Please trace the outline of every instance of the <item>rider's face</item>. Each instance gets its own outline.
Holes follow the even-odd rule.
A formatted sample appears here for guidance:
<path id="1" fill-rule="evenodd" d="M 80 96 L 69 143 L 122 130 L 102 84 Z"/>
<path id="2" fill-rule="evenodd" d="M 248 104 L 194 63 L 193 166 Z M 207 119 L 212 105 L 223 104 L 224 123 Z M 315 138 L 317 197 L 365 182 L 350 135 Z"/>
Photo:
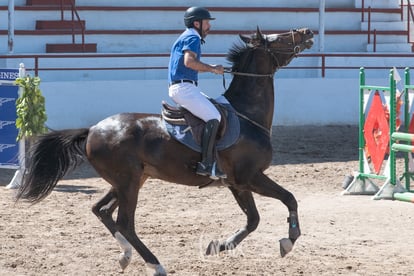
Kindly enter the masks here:
<path id="1" fill-rule="evenodd" d="M 202 23 L 203 31 L 203 36 L 206 37 L 208 33 L 209 32 L 211 27 L 210 22 L 210 20 L 203 20 L 203 25 Z"/>
<path id="2" fill-rule="evenodd" d="M 210 21 L 209 19 L 205 19 L 203 20 L 202 21 L 202 38 L 205 38 L 208 34 L 210 30 L 211 26 Z M 194 26 L 199 29 L 200 27 L 200 22 L 196 22 L 198 21 L 194 22 Z"/>

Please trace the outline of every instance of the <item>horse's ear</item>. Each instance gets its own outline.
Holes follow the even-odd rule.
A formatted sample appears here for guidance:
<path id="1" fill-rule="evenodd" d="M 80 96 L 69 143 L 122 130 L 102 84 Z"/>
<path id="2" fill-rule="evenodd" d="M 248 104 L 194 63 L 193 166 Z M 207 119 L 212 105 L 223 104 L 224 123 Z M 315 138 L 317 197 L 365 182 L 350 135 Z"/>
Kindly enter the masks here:
<path id="1" fill-rule="evenodd" d="M 241 40 L 247 44 L 251 43 L 252 38 L 251 37 L 251 36 L 241 34 L 239 35 L 241 39 Z"/>
<path id="2" fill-rule="evenodd" d="M 239 34 L 241 35 L 239 35 L 242 40 L 249 46 L 252 47 L 256 47 L 260 45 L 263 41 L 265 38 L 260 30 L 258 26 L 257 27 L 257 31 L 255 35 L 249 35 L 251 36 Z"/>
<path id="3" fill-rule="evenodd" d="M 260 41 L 264 40 L 263 34 L 262 33 L 259 27 L 260 26 L 257 26 L 257 30 L 256 35 L 258 40 Z"/>

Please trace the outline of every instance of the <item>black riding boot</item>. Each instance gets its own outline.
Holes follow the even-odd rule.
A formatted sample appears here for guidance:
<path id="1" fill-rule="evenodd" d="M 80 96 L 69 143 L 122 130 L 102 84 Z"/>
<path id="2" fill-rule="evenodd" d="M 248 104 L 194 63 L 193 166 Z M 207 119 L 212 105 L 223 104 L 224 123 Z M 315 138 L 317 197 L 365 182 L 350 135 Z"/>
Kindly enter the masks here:
<path id="1" fill-rule="evenodd" d="M 219 126 L 219 121 L 215 119 L 207 121 L 205 127 L 203 134 L 202 141 L 202 161 L 198 163 L 196 173 L 200 175 L 207 176 L 211 176 L 209 177 L 215 180 L 222 178 L 227 178 L 226 174 L 222 172 L 217 166 L 217 162 L 215 162 L 214 157 L 214 152 L 213 154 L 214 147 L 216 140 L 217 133 Z"/>

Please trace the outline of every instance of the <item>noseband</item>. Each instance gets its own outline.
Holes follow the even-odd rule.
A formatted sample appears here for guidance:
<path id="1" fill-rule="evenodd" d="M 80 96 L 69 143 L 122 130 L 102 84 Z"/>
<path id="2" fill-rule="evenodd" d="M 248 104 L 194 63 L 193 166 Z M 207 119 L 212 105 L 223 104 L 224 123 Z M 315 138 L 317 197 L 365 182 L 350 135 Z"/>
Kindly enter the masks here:
<path id="1" fill-rule="evenodd" d="M 276 49 L 278 50 L 273 51 L 274 53 L 291 54 L 298 54 L 300 51 L 300 45 L 297 45 L 295 42 L 294 36 L 294 32 L 292 29 L 289 33 L 292 40 L 292 47 L 282 48 Z M 267 35 L 263 35 L 265 39 L 265 44 L 264 46 L 265 50 L 270 51 L 271 51 L 268 46 L 268 44 Z M 302 43 L 302 40 L 301 41 Z"/>

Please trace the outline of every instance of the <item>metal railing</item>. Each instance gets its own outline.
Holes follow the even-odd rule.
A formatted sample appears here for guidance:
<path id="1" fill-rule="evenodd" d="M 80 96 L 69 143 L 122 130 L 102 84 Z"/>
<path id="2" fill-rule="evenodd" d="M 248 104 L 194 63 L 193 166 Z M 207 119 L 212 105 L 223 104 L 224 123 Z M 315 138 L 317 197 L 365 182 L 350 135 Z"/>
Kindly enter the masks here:
<path id="1" fill-rule="evenodd" d="M 366 1 L 362 0 L 361 5 L 361 22 L 365 22 L 365 13 L 369 14 L 368 15 L 367 26 L 367 41 L 369 45 L 371 42 L 371 36 L 373 36 L 373 52 L 376 52 L 377 40 L 377 36 L 379 32 L 376 29 L 372 30 L 371 25 L 371 16 L 373 12 L 373 10 L 370 6 L 366 8 L 365 7 L 365 2 Z M 404 7 L 408 8 L 407 9 L 407 26 L 405 31 L 407 36 L 407 43 L 412 43 L 410 35 L 411 24 L 414 20 L 414 17 L 413 8 L 411 4 L 410 0 L 406 0 L 407 4 L 404 3 L 404 0 L 400 0 L 400 13 L 401 21 L 405 20 L 404 19 Z"/>
<path id="2" fill-rule="evenodd" d="M 414 16 L 413 7 L 410 0 L 407 0 L 407 4 L 405 5 L 407 8 L 407 33 L 408 31 L 407 41 L 408 43 L 412 43 L 411 38 L 411 24 L 414 20 Z M 402 9 L 404 7 L 403 0 L 401 0 L 401 5 Z"/>
<path id="3" fill-rule="evenodd" d="M 85 50 L 85 26 L 79 16 L 74 0 L 69 0 L 70 6 L 71 15 L 72 37 L 72 43 L 75 44 L 76 42 L 75 38 L 77 33 L 78 28 L 76 28 L 76 22 L 78 23 L 78 26 L 80 26 L 82 43 L 82 49 Z M 67 0 L 60 0 L 61 18 L 62 21 L 64 21 L 64 15 L 67 5 L 64 3 L 67 3 Z M 76 16 L 76 20 L 75 19 Z"/>
<path id="4" fill-rule="evenodd" d="M 28 54 L 4 55 L 0 55 L 0 60 L 6 60 L 15 59 L 17 64 L 24 60 L 26 64 L 26 71 L 31 72 L 37 77 L 40 72 L 55 71 L 103 71 L 134 70 L 164 70 L 168 69 L 167 64 L 160 66 L 153 66 L 149 65 L 143 66 L 129 66 L 95 67 L 91 66 L 67 67 L 43 67 L 39 65 L 41 60 L 45 61 L 48 59 L 60 59 L 63 61 L 53 64 L 64 64 L 64 59 L 91 59 L 87 64 L 101 64 L 94 59 L 113 59 L 111 64 L 117 64 L 116 58 L 122 59 L 129 58 L 147 58 L 150 60 L 161 57 L 166 58 L 170 57 L 168 53 L 161 53 L 157 54 L 53 54 L 55 55 L 42 54 L 26 55 Z M 314 60 L 308 63 L 319 65 L 313 66 L 303 66 L 291 65 L 281 68 L 283 70 L 296 70 L 300 69 L 309 70 L 315 70 L 319 73 L 317 75 L 323 78 L 326 77 L 327 72 L 334 70 L 353 70 L 358 69 L 363 66 L 367 70 L 378 70 L 380 69 L 389 70 L 390 65 L 374 66 L 367 66 L 364 64 L 353 65 L 341 64 L 333 60 L 340 58 L 348 59 L 354 57 L 357 61 L 360 58 L 379 60 L 378 64 L 384 64 L 383 60 L 388 58 L 392 60 L 399 58 L 403 59 L 404 63 L 399 64 L 395 62 L 391 66 L 399 69 L 403 69 L 407 67 L 414 67 L 414 54 L 408 53 L 395 54 L 377 53 L 304 53 L 297 56 L 301 59 L 313 58 Z M 210 58 L 225 58 L 227 54 L 204 54 L 203 57 Z M 366 62 L 370 64 L 376 64 L 372 62 Z M 144 64 L 150 64 L 149 61 Z"/>

